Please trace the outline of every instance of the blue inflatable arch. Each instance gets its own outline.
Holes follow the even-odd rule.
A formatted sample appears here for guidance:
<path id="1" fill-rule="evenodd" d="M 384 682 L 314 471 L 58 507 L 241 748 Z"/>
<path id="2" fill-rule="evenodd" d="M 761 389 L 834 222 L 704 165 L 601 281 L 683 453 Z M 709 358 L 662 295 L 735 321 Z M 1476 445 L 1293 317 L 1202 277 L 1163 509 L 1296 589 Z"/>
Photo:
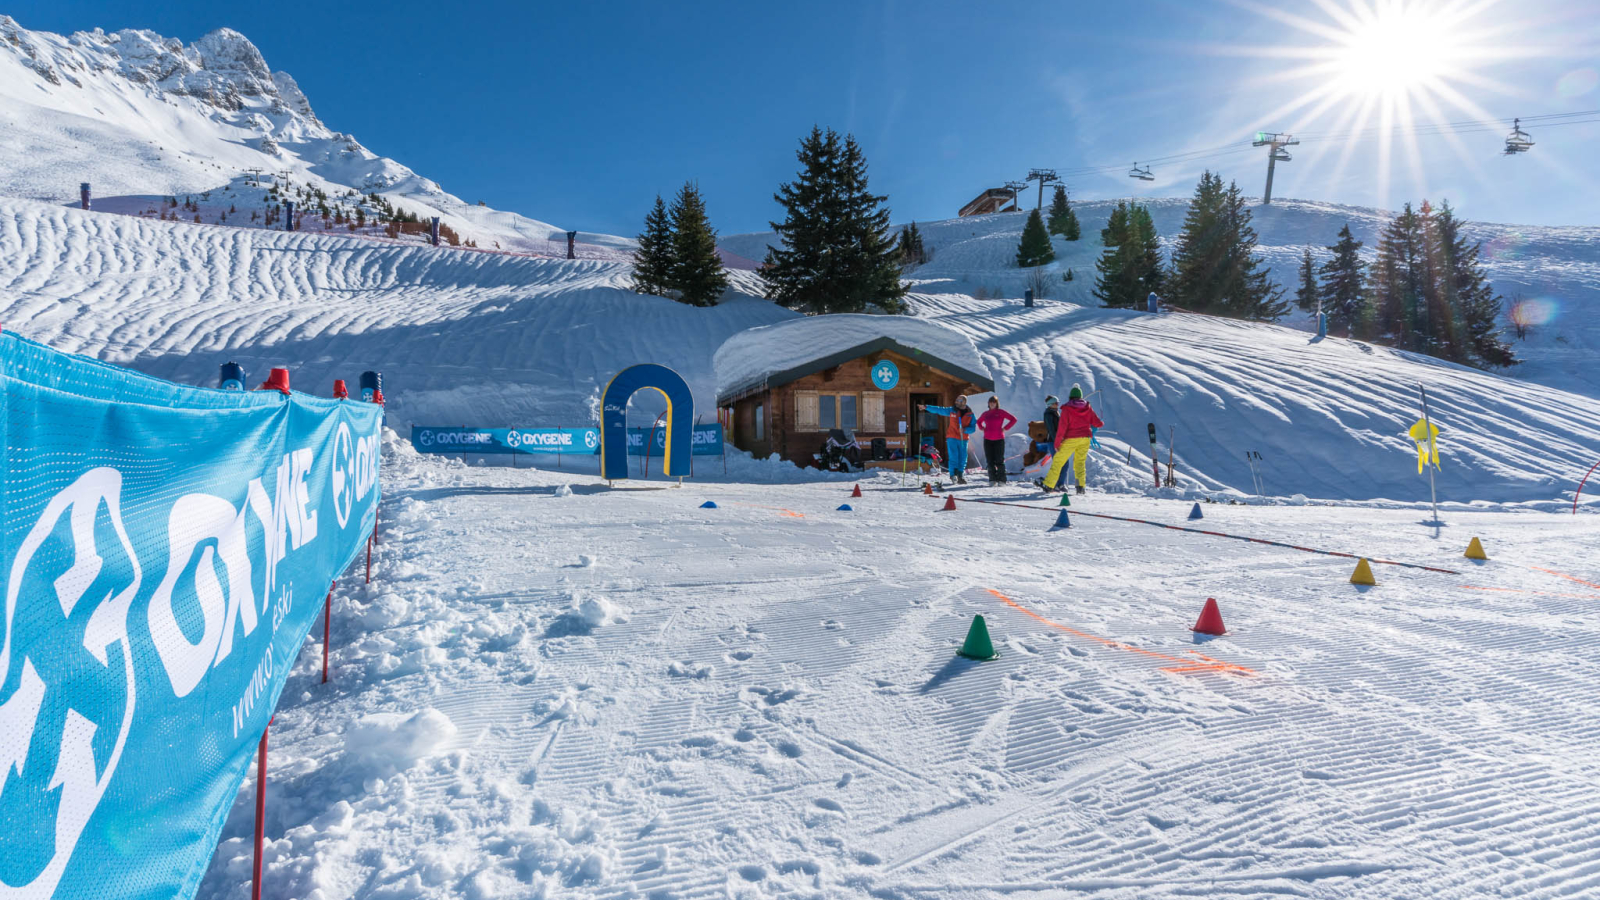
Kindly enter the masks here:
<path id="1" fill-rule="evenodd" d="M 657 364 L 641 364 L 624 369 L 609 382 L 602 395 L 601 452 L 601 474 L 606 480 L 627 479 L 628 473 L 626 406 L 633 394 L 642 389 L 657 390 L 666 401 L 665 456 L 662 472 L 668 476 L 683 476 L 689 472 L 694 413 L 692 395 L 685 381 L 673 370 Z"/>

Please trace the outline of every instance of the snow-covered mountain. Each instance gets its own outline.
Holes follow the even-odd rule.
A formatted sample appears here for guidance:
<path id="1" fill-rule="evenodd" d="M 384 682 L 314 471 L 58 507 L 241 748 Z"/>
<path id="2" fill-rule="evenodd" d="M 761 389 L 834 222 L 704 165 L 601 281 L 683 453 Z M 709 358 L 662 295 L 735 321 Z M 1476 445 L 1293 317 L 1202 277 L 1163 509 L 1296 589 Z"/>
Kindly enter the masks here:
<path id="1" fill-rule="evenodd" d="M 371 194 L 420 217 L 439 215 L 446 226 L 481 247 L 565 255 L 565 228 L 464 201 L 399 162 L 372 153 L 352 135 L 335 131 L 321 121 L 291 75 L 272 71 L 258 49 L 238 31 L 219 29 L 190 44 L 143 30 L 77 32 L 68 36 L 26 30 L 7 15 L 0 18 L 0 194 L 57 202 L 76 202 L 80 182 L 91 183 L 96 210 L 141 215 L 169 214 L 166 198 L 183 199 L 182 220 L 259 226 L 269 190 L 319 192 L 329 206 L 351 210 Z M 632 245 L 629 239 L 580 233 L 580 257 L 612 258 Z M 324 224 L 318 216 L 304 216 L 303 230 L 347 229 L 344 222 Z"/>

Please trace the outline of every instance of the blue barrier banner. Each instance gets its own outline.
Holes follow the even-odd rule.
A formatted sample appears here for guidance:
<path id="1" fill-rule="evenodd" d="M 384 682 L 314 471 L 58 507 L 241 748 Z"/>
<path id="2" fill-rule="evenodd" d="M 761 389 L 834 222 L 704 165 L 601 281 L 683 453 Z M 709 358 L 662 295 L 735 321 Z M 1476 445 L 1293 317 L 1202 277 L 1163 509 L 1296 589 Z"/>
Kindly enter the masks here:
<path id="1" fill-rule="evenodd" d="M 691 434 L 691 455 L 722 455 L 724 451 L 722 427 L 720 423 L 694 425 Z M 661 457 L 665 449 L 665 430 L 658 427 L 653 429 L 645 428 L 628 428 L 628 455 L 633 456 L 646 456 L 645 447 L 650 435 L 654 431 L 654 441 L 647 454 L 652 457 Z"/>
<path id="2" fill-rule="evenodd" d="M 477 428 L 413 426 L 411 438 L 413 446 L 420 452 L 437 453 L 494 455 L 499 454 L 554 454 L 591 455 L 599 453 L 599 430 L 595 428 Z M 691 436 L 692 455 L 720 455 L 724 453 L 722 424 L 694 425 Z M 628 428 L 628 455 L 644 456 L 651 429 Z M 654 443 L 649 455 L 660 458 L 665 449 L 665 430 L 656 427 Z"/>
<path id="3" fill-rule="evenodd" d="M 375 405 L 279 393 L 225 391 L 177 385 L 0 333 L 0 575 L 4 575 L 4 632 L 0 657 L 0 898 L 188 898 L 194 895 L 288 674 L 331 584 L 359 554 L 376 518 L 381 409 Z"/>
<path id="4" fill-rule="evenodd" d="M 478 428 L 412 426 L 411 443 L 420 452 L 432 453 L 495 454 L 556 454 L 591 455 L 599 453 L 599 430 L 594 428 Z"/>

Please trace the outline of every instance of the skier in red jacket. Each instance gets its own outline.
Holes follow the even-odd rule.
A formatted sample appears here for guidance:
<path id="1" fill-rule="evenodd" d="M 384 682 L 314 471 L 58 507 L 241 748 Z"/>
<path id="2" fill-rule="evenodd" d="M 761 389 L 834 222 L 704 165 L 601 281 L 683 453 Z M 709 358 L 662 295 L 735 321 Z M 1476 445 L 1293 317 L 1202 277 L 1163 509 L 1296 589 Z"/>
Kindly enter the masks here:
<path id="1" fill-rule="evenodd" d="M 1049 471 L 1040 484 L 1046 492 L 1057 490 L 1068 459 L 1073 459 L 1077 494 L 1085 494 L 1086 472 L 1086 460 L 1094 430 L 1104 425 L 1090 404 L 1084 399 L 1081 388 L 1075 384 L 1071 389 L 1068 402 L 1061 406 L 1060 421 L 1056 438 L 1056 448 Z"/>

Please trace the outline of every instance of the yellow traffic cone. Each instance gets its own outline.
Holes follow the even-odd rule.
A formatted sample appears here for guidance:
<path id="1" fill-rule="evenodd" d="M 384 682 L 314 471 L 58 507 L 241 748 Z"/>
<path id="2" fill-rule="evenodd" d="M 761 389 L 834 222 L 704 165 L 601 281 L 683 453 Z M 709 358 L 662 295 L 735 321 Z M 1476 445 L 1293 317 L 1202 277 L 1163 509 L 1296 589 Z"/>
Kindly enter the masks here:
<path id="1" fill-rule="evenodd" d="M 1471 540 L 1464 554 L 1465 558 L 1488 561 L 1488 558 L 1478 537 L 1474 536 Z"/>
<path id="2" fill-rule="evenodd" d="M 1350 579 L 1350 583 L 1360 585 L 1366 585 L 1371 586 L 1376 584 L 1371 568 L 1366 558 L 1360 558 L 1356 567 Z"/>

